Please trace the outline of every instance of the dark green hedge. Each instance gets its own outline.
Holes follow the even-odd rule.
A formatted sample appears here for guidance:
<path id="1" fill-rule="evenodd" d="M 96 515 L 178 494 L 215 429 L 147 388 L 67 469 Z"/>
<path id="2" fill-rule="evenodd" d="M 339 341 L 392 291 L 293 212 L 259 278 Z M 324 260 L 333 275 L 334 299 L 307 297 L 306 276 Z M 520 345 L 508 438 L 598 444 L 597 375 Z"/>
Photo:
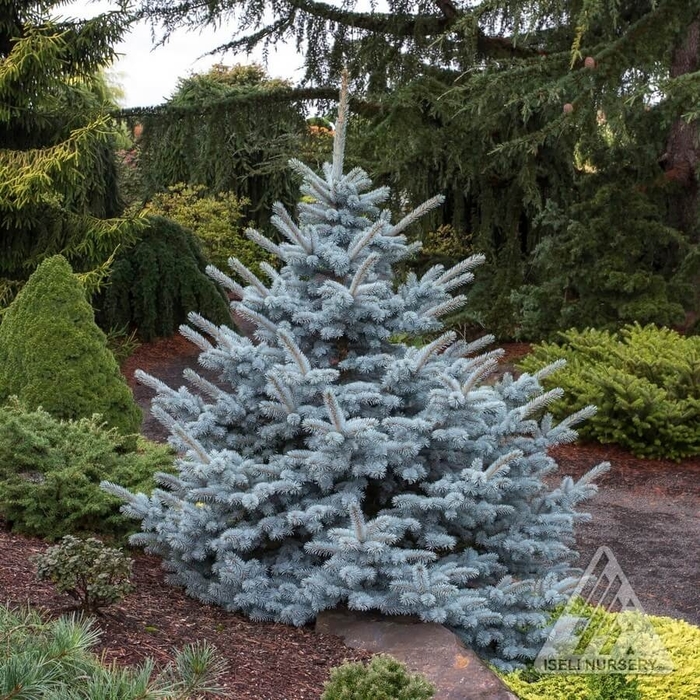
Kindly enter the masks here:
<path id="1" fill-rule="evenodd" d="M 94 300 L 98 322 L 102 328 L 136 329 L 139 337 L 145 341 L 174 334 L 180 325 L 185 322 L 189 312 L 196 311 L 214 323 L 221 324 L 230 321 L 227 301 L 223 291 L 203 272 L 208 262 L 202 253 L 198 242 L 194 235 L 175 222 L 162 217 L 149 217 L 150 225 L 144 230 L 136 244 L 118 253 L 112 267 L 108 282 Z"/>

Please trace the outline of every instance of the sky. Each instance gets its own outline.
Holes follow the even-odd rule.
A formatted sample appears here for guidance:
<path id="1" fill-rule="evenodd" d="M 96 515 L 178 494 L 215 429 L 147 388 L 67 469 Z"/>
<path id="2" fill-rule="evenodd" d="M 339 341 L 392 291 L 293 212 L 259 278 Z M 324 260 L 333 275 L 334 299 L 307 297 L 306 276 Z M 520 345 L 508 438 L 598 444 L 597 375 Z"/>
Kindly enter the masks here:
<path id="1" fill-rule="evenodd" d="M 124 91 L 123 106 L 129 107 L 154 105 L 162 102 L 172 94 L 179 79 L 192 73 L 206 71 L 213 63 L 221 62 L 231 65 L 237 63 L 249 63 L 255 60 L 262 63 L 261 53 L 252 56 L 227 54 L 211 56 L 201 56 L 232 37 L 234 30 L 223 27 L 216 31 L 209 29 L 190 31 L 179 30 L 173 34 L 166 45 L 154 47 L 149 26 L 144 23 L 134 27 L 126 39 L 115 47 L 120 56 L 110 72 Z M 297 82 L 301 77 L 302 58 L 292 46 L 283 45 L 269 51 L 267 69 L 271 76 L 291 79 Z M 61 8 L 61 16 L 85 18 L 113 8 L 109 2 L 99 1 L 78 0 Z"/>

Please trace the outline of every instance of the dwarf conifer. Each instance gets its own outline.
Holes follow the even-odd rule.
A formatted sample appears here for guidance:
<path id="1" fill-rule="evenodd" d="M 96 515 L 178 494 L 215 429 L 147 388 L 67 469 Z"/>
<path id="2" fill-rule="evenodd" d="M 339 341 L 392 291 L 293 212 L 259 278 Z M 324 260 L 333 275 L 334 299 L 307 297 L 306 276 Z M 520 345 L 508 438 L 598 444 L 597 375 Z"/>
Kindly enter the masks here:
<path id="1" fill-rule="evenodd" d="M 109 426 L 117 428 L 123 435 L 138 432 L 142 415 L 106 343 L 106 337 L 94 322 L 94 314 L 80 282 L 73 274 L 70 266 L 63 256 L 55 256 L 42 262 L 4 315 L 0 330 L 0 402 L 15 394 L 29 409 L 41 407 L 57 418 L 74 419 L 100 414 Z"/>

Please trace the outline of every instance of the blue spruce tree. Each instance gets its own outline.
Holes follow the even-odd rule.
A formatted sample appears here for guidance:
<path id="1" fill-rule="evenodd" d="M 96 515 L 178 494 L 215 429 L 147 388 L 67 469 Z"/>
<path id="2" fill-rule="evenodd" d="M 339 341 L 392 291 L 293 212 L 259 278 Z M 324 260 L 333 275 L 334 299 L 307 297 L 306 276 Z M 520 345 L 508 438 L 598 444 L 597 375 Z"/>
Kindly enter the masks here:
<path id="1" fill-rule="evenodd" d="M 342 174 L 348 91 L 343 89 L 332 160 L 319 176 L 297 160 L 290 166 L 303 177 L 302 192 L 313 202 L 298 204 L 298 222 L 279 204 L 271 220 L 286 242 L 277 245 L 254 230 L 247 235 L 283 262 L 279 271 L 263 263 L 267 285 L 234 258 L 229 263 L 245 287 L 213 267 L 208 271 L 234 295 L 233 316 L 244 326 L 254 328 L 254 341 L 194 314 L 182 333 L 201 348 L 200 365 L 219 377 L 215 384 L 192 371 L 184 372 L 190 387 L 174 390 L 142 372 L 139 379 L 157 391 L 152 411 L 170 430 L 172 443 L 180 452 L 178 476 L 159 474 L 160 487 L 149 497 L 108 483 L 103 486 L 124 500 L 123 512 L 141 521 L 141 531 L 131 542 L 163 557 L 171 581 L 196 598 L 258 619 L 303 625 L 324 610 L 346 604 L 350 609 L 414 615 L 451 626 L 467 643 L 508 667 L 534 656 L 546 635 L 547 612 L 561 602 L 570 583 L 574 524 L 588 516 L 575 508 L 597 490 L 592 480 L 608 466 L 603 464 L 576 482 L 567 477 L 554 487 L 551 475 L 559 468 L 546 449 L 575 439 L 574 424 L 593 413 L 589 408 L 554 426 L 544 409 L 561 391 L 543 392 L 538 376 L 492 378 L 502 351 L 483 352 L 493 337 L 467 344 L 443 328 L 442 317 L 466 304 L 465 295 L 453 293 L 469 282 L 480 255 L 447 270 L 440 266 L 398 282 L 391 269 L 418 249 L 403 236 L 412 223 L 442 201 L 436 196 L 395 224 L 380 206 L 389 192 L 375 188 L 360 168 Z M 437 339 L 418 349 L 395 341 L 395 337 L 430 335 Z"/>

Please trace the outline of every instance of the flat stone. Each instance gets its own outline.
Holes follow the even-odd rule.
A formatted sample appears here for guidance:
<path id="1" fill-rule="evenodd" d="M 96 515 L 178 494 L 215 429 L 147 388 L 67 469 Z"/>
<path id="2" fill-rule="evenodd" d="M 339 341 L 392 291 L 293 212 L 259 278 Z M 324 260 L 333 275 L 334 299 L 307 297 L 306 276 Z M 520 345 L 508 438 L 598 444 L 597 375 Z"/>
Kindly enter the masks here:
<path id="1" fill-rule="evenodd" d="M 390 655 L 402 662 L 412 671 L 425 675 L 437 689 L 433 700 L 518 700 L 503 683 L 479 658 L 472 650 L 468 649 L 454 633 L 437 623 L 423 623 L 412 617 L 391 617 L 378 614 L 339 610 L 321 612 L 316 621 L 316 632 L 342 637 L 347 646 Z"/>

